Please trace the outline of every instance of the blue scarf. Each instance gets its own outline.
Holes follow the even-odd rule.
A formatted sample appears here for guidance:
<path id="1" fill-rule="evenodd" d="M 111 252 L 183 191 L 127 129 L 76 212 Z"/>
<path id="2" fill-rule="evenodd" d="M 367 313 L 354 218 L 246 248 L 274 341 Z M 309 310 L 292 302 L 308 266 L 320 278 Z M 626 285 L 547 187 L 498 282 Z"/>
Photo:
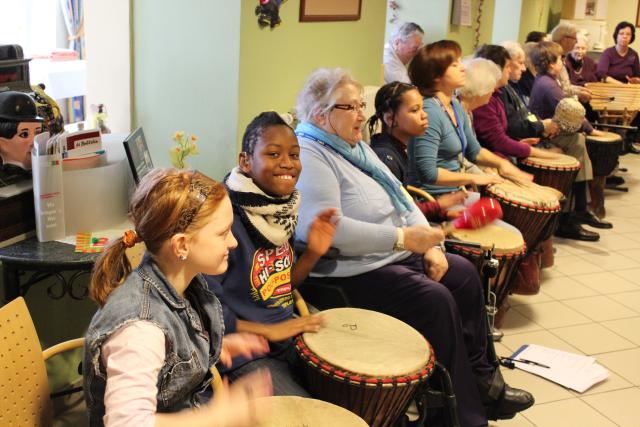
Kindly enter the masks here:
<path id="1" fill-rule="evenodd" d="M 353 147 L 337 135 L 328 133 L 309 122 L 300 122 L 296 128 L 296 134 L 301 137 L 305 137 L 315 141 L 332 150 L 380 184 L 390 197 L 395 209 L 399 214 L 403 215 L 411 211 L 414 206 L 413 202 L 404 190 L 400 181 L 387 170 L 379 167 L 364 146 L 364 142 L 360 141 Z"/>

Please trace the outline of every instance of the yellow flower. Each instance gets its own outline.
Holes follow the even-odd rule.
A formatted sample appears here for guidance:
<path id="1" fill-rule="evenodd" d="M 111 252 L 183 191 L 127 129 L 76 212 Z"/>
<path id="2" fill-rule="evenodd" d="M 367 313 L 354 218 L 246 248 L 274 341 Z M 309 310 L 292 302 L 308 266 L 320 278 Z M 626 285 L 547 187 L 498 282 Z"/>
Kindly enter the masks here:
<path id="1" fill-rule="evenodd" d="M 196 142 L 198 139 L 196 135 L 191 135 L 191 140 L 192 142 Z"/>
<path id="2" fill-rule="evenodd" d="M 184 136 L 184 131 L 178 131 L 174 133 L 174 139 L 177 140 L 181 140 Z"/>
<path id="3" fill-rule="evenodd" d="M 191 144 L 190 154 L 199 154 L 198 149 L 198 148 L 195 142 Z"/>

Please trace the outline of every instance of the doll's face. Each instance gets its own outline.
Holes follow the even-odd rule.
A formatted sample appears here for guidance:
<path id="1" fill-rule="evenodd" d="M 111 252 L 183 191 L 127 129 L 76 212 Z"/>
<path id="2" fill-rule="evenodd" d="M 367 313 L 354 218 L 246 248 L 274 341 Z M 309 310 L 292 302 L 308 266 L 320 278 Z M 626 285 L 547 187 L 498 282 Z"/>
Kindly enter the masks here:
<path id="1" fill-rule="evenodd" d="M 9 163 L 16 164 L 27 170 L 31 170 L 31 151 L 35 136 L 41 132 L 42 128 L 42 124 L 38 122 L 22 122 L 18 124 L 17 133 L 11 138 L 4 138 L 0 137 L 0 155 L 4 163 Z"/>

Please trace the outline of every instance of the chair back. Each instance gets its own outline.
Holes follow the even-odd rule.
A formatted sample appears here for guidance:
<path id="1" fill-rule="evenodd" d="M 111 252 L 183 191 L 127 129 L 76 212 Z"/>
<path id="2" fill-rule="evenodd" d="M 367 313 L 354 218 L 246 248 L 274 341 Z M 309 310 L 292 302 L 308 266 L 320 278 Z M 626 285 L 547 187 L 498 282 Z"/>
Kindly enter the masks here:
<path id="1" fill-rule="evenodd" d="M 366 120 L 370 120 L 368 119 L 375 114 L 375 97 L 377 93 L 380 88 L 379 86 L 364 86 L 363 91 L 363 99 L 367 106 L 363 112 Z M 371 140 L 371 136 L 369 132 L 368 125 L 365 123 L 363 131 L 363 140 L 369 144 Z M 379 123 L 377 127 L 373 133 L 380 131 L 380 127 Z"/>
<path id="2" fill-rule="evenodd" d="M 24 299 L 19 297 L 0 308 L 0 388 L 0 426 L 48 426 L 52 424 L 53 413 L 48 380 L 41 347 L 33 322 Z"/>

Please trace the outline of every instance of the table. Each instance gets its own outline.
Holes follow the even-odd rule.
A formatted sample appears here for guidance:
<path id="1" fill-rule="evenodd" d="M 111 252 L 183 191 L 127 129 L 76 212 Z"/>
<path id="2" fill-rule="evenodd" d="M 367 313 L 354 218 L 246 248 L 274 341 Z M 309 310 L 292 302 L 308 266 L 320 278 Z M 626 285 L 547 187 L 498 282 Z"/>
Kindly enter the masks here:
<path id="1" fill-rule="evenodd" d="M 34 237 L 0 249 L 0 259 L 2 263 L 5 298 L 7 302 L 26 294 L 32 286 L 49 277 L 53 278 L 57 281 L 47 288 L 47 294 L 50 298 L 59 299 L 67 295 L 74 299 L 80 300 L 85 298 L 88 293 L 87 287 L 77 287 L 77 281 L 81 276 L 90 274 L 94 264 L 99 255 L 94 253 L 76 253 L 73 245 L 53 241 L 47 242 L 40 242 Z M 74 271 L 68 280 L 61 273 L 67 271 Z M 23 283 L 21 279 L 28 272 L 33 272 Z"/>

